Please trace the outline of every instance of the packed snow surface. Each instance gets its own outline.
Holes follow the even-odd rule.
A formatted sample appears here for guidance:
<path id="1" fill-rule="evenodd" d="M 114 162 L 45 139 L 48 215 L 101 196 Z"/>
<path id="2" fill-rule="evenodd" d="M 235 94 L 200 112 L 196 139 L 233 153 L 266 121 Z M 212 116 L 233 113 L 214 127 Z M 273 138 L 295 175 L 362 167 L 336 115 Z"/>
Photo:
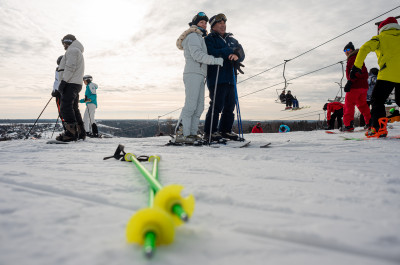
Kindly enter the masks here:
<path id="1" fill-rule="evenodd" d="M 0 142 L 0 264 L 5 265 L 148 264 L 178 265 L 239 264 L 313 264 L 322 265 L 353 264 L 400 264 L 400 206 L 399 139 L 377 139 L 362 141 L 344 141 L 341 134 L 328 135 L 323 131 L 244 135 L 251 143 L 248 148 L 163 146 L 170 137 L 91 139 L 65 145 L 48 145 L 45 139 Z M 148 184 L 133 164 L 103 157 L 112 155 L 119 144 L 124 144 L 125 151 L 140 155 L 160 155 L 162 159 L 159 165 L 160 181 L 163 185 L 178 184 L 185 186 L 184 195 L 193 194 L 196 200 L 195 212 L 188 223 L 176 228 L 175 240 L 172 245 L 158 247 L 154 257 L 149 261 L 144 257 L 140 246 L 127 244 L 125 237 L 126 224 L 134 213 L 148 205 Z M 400 124 L 396 122 L 388 135 L 400 135 Z M 344 136 L 363 137 L 361 131 Z M 269 148 L 258 148 L 268 142 L 272 143 Z M 146 167 L 151 171 L 151 163 L 144 162 Z"/>

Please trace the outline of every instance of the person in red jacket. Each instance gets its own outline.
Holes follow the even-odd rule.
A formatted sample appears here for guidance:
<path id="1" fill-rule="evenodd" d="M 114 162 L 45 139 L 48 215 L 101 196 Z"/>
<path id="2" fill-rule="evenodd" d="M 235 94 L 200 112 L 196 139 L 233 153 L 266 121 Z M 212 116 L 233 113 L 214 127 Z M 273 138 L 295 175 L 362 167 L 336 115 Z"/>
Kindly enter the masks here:
<path id="1" fill-rule="evenodd" d="M 327 111 L 327 119 L 328 127 L 325 129 L 330 130 L 334 129 L 335 121 L 336 120 L 337 120 L 338 128 L 341 129 L 342 129 L 342 124 L 343 112 L 344 104 L 343 104 L 339 102 L 334 102 L 330 103 L 326 103 L 323 108 L 324 111 Z"/>
<path id="2" fill-rule="evenodd" d="M 263 133 L 263 128 L 262 130 L 261 124 L 259 121 L 252 129 L 252 133 Z"/>
<path id="3" fill-rule="evenodd" d="M 345 126 L 344 131 L 354 131 L 354 117 L 355 105 L 364 117 L 365 123 L 365 128 L 370 128 L 370 119 L 371 117 L 370 110 L 367 103 L 367 92 L 369 87 L 368 82 L 368 72 L 364 63 L 362 67 L 361 73 L 357 73 L 354 78 L 350 78 L 350 72 L 353 66 L 359 50 L 355 50 L 353 43 L 349 42 L 344 48 L 344 52 L 347 57 L 346 76 L 348 80 L 344 88 L 345 93 L 346 91 L 345 101 L 343 121 Z"/>

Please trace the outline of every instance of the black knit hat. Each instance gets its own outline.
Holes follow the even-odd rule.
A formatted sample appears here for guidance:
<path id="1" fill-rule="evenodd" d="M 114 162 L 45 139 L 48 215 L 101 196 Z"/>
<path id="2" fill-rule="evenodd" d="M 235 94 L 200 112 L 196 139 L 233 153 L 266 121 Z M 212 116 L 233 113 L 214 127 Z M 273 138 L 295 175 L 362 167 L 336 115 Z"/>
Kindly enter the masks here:
<path id="1" fill-rule="evenodd" d="M 63 57 L 63 55 L 62 55 L 58 57 L 57 61 L 57 65 L 59 65 Z"/>
<path id="2" fill-rule="evenodd" d="M 326 111 L 327 109 L 328 103 L 327 103 L 323 106 L 323 110 Z"/>
<path id="3" fill-rule="evenodd" d="M 66 37 L 65 35 L 61 41 L 62 41 L 62 45 L 63 44 L 71 45 L 70 44 L 77 39 L 76 38 L 75 36 L 71 34 L 67 34 Z"/>
<path id="4" fill-rule="evenodd" d="M 344 48 L 344 50 L 349 49 L 355 50 L 355 48 L 352 42 L 349 42 Z"/>
<path id="5" fill-rule="evenodd" d="M 378 75 L 379 69 L 375 68 L 371 68 L 369 72 L 369 74 Z"/>
<path id="6" fill-rule="evenodd" d="M 207 23 L 209 20 L 207 16 L 204 12 L 200 12 L 194 16 L 192 20 L 193 21 L 189 23 L 189 26 L 196 25 L 202 20 L 206 21 Z"/>

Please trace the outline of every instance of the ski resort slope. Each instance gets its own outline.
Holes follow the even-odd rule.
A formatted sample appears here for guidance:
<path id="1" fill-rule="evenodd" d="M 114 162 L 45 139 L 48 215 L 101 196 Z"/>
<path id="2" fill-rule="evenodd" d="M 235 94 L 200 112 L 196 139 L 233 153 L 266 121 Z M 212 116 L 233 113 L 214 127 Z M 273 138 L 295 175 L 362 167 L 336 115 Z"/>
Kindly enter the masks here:
<path id="1" fill-rule="evenodd" d="M 121 264 L 203 265 L 208 264 L 304 264 L 331 265 L 360 264 L 365 265 L 400 264 L 400 208 L 399 139 L 377 139 L 362 141 L 344 141 L 339 134 L 329 135 L 321 131 L 244 135 L 251 143 L 248 148 L 228 148 L 162 146 L 170 137 L 93 139 L 65 145 L 48 145 L 45 140 L 19 140 L 0 143 L 0 265 L 28 264 L 32 265 Z M 127 245 L 125 237 L 126 224 L 135 212 L 147 206 L 148 184 L 132 163 L 112 159 L 103 161 L 103 157 L 113 155 L 118 144 L 124 144 L 125 151 L 140 155 L 161 155 L 159 177 L 162 184 L 179 184 L 185 186 L 184 195 L 193 194 L 196 200 L 195 213 L 187 224 L 177 227 L 174 244 L 158 247 L 153 260 L 146 260 L 139 245 Z M 396 123 L 388 135 L 400 135 L 400 124 Z M 259 148 L 259 144 L 272 143 L 269 148 Z M 351 137 L 363 137 L 360 133 L 351 133 Z M 146 167 L 151 171 L 151 164 L 145 163 Z"/>

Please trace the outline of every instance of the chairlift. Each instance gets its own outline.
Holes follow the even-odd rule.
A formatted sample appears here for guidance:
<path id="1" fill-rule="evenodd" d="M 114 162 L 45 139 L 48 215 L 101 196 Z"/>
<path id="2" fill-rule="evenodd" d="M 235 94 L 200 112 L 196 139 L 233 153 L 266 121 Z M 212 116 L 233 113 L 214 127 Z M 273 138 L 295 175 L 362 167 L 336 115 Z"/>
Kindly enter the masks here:
<path id="1" fill-rule="evenodd" d="M 280 98 L 280 95 L 285 92 L 289 84 L 291 84 L 292 83 L 288 83 L 286 79 L 285 74 L 286 63 L 290 61 L 291 60 L 284 60 L 283 76 L 285 84 L 284 88 L 282 89 L 276 89 L 277 96 L 277 100 L 276 98 L 275 103 L 286 104 L 286 99 L 284 99 L 284 100 Z"/>
<path id="2" fill-rule="evenodd" d="M 343 95 L 343 86 L 342 84 L 344 76 L 344 62 L 342 61 L 340 61 L 342 68 L 342 77 L 340 81 L 341 82 L 334 82 L 339 85 L 339 89 L 334 99 L 328 99 L 328 102 L 344 102 L 345 98 Z"/>

